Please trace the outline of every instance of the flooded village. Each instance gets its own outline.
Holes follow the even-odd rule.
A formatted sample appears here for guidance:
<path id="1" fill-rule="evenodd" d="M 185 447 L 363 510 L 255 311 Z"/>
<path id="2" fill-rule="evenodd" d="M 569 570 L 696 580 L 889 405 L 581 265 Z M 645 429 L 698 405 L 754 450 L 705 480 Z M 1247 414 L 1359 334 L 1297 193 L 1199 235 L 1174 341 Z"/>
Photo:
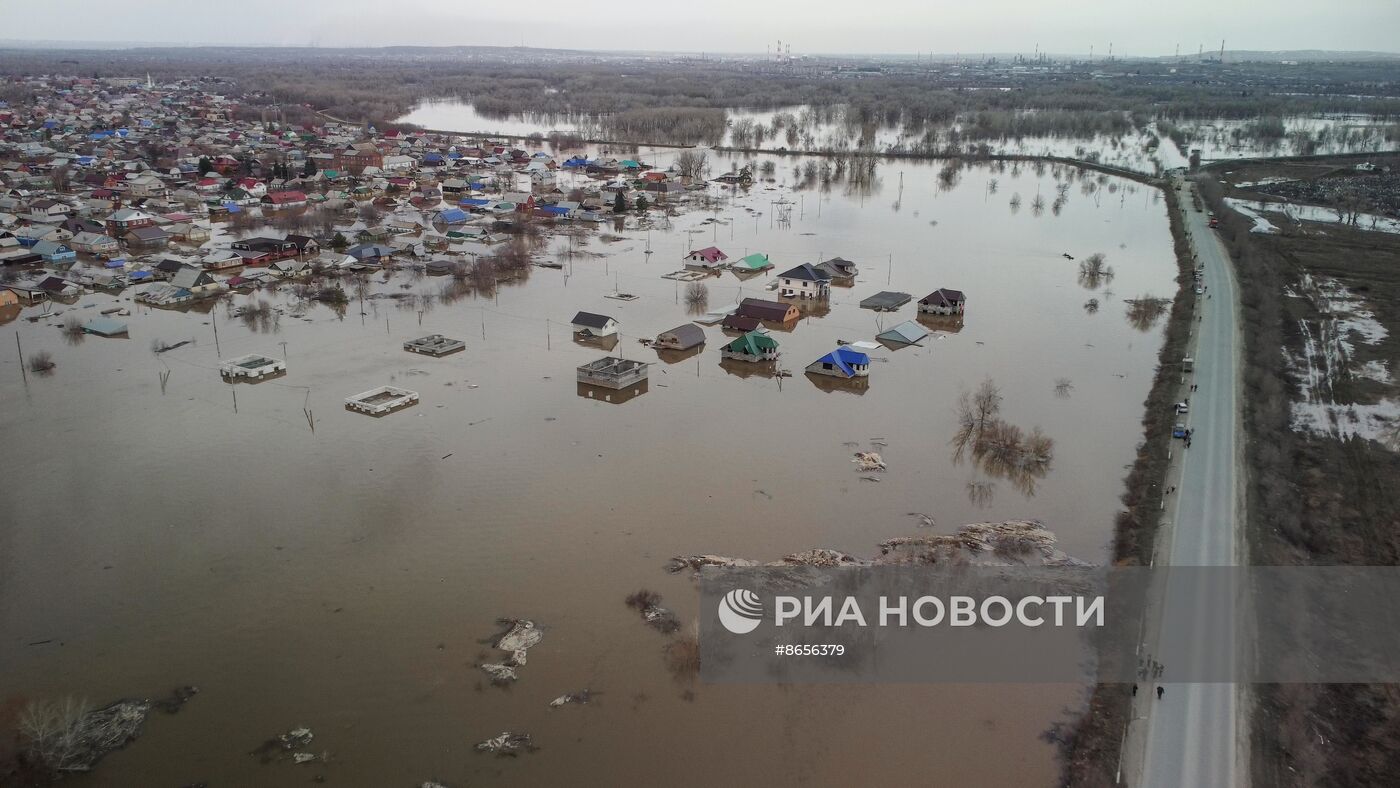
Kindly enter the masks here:
<path id="1" fill-rule="evenodd" d="M 896 783 L 919 771 L 950 785 L 1054 785 L 1062 772 L 1054 731 L 1083 713 L 1092 685 L 706 685 L 696 673 L 696 580 L 672 561 L 705 554 L 771 561 L 828 550 L 860 555 L 893 538 L 955 535 L 971 524 L 1015 524 L 1065 556 L 1110 564 L 1125 475 L 1136 459 L 1173 300 L 1186 294 L 1159 172 L 1186 164 L 1133 147 L 1132 157 L 1070 164 L 1061 139 L 1047 157 L 903 158 L 862 151 L 793 153 L 734 143 L 692 146 L 594 141 L 543 126 L 516 136 L 334 119 L 292 123 L 219 79 L 48 75 L 26 77 L 37 102 L 0 104 L 0 427 L 8 498 L 0 542 L 0 722 L 17 728 L 34 701 L 77 699 L 96 709 L 111 745 L 78 753 L 62 782 L 74 785 L 338 785 Z M 986 446 L 968 438 L 971 407 L 996 426 Z"/>

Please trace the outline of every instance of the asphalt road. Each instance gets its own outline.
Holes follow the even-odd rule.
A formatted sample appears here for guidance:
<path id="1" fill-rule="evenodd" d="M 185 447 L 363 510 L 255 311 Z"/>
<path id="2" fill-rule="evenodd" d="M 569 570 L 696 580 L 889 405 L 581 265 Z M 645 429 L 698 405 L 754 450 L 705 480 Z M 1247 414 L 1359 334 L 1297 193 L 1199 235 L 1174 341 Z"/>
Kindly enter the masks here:
<path id="1" fill-rule="evenodd" d="M 1236 450 L 1240 397 L 1239 339 L 1236 284 L 1227 252 L 1207 223 L 1207 214 L 1195 211 L 1188 191 L 1180 202 L 1199 262 L 1205 266 L 1203 282 L 1210 297 L 1201 294 L 1193 382 L 1199 388 L 1190 395 L 1189 414 L 1183 419 L 1193 432 L 1190 450 L 1177 440 L 1175 450 L 1183 452 L 1169 543 L 1158 550 L 1159 559 L 1173 566 L 1225 566 L 1237 564 L 1239 536 Z M 1141 785 L 1157 788 L 1222 788 L 1244 784 L 1247 772 L 1240 763 L 1237 686 L 1224 683 L 1172 684 L 1173 665 L 1164 665 L 1162 678 L 1155 680 L 1165 689 L 1162 699 L 1150 696 Z M 1195 604 L 1191 595 L 1168 594 L 1163 601 L 1165 618 L 1175 618 L 1181 607 Z M 1232 636 L 1231 632 L 1192 632 L 1186 636 L 1198 643 Z"/>

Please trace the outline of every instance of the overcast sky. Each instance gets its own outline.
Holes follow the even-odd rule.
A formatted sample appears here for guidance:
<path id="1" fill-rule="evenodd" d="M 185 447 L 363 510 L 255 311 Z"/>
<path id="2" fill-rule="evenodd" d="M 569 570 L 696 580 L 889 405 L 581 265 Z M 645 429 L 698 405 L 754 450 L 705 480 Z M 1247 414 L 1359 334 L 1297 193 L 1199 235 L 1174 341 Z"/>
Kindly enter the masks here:
<path id="1" fill-rule="evenodd" d="M 1055 54 L 1106 53 L 1111 41 L 1115 55 L 1171 55 L 1178 44 L 1183 52 L 1218 48 L 1223 37 L 1229 50 L 1314 49 L 1400 51 L 1400 0 L 945 0 L 689 0 L 609 0 L 586 4 L 478 3 L 465 0 L 141 0 L 123 3 L 110 0 L 0 0 L 0 39 L 147 43 L 326 46 L 429 45 L 486 45 L 592 49 L 628 49 L 761 53 L 780 38 L 795 53 L 925 53 L 1032 52 L 1036 46 Z"/>

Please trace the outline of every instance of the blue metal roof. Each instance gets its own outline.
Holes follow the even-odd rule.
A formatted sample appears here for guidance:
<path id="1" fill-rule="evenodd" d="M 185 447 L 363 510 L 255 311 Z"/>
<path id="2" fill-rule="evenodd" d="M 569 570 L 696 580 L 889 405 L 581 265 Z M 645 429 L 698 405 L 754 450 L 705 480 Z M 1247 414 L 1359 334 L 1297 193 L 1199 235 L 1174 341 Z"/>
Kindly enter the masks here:
<path id="1" fill-rule="evenodd" d="M 830 363 L 839 370 L 847 377 L 854 377 L 856 373 L 852 366 L 858 365 L 865 366 L 869 365 L 869 358 L 866 354 L 853 350 L 848 347 L 841 346 L 822 357 L 815 363 Z"/>

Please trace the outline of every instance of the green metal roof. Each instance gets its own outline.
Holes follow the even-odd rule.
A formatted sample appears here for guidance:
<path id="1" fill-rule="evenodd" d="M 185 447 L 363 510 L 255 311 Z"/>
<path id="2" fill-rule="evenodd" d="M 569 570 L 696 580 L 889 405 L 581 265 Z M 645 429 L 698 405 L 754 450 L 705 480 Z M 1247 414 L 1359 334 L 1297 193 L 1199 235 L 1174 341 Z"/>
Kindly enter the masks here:
<path id="1" fill-rule="evenodd" d="M 758 253 L 754 253 L 746 256 L 732 266 L 758 270 L 771 266 L 771 262 L 766 254 Z"/>
<path id="2" fill-rule="evenodd" d="M 777 349 L 778 343 L 772 337 L 754 330 L 737 338 L 727 345 L 725 349 L 734 352 L 744 353 L 750 355 L 761 355 L 764 351 Z"/>

